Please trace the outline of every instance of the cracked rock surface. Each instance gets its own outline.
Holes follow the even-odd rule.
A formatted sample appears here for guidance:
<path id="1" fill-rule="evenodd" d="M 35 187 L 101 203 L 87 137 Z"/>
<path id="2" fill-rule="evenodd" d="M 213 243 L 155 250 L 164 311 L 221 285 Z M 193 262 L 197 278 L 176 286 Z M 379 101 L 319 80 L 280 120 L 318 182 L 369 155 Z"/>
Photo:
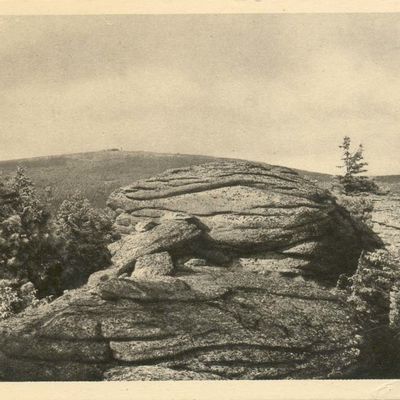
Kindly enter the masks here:
<path id="1" fill-rule="evenodd" d="M 356 368 L 359 362 L 360 344 L 355 338 L 358 328 L 352 318 L 352 313 L 341 296 L 312 282 L 301 282 L 276 274 L 261 276 L 246 272 L 220 270 L 216 272 L 187 273 L 175 277 L 173 282 L 151 281 L 145 283 L 127 279 L 113 279 L 101 284 L 94 291 L 84 288 L 69 292 L 49 305 L 13 318 L 1 332 L 1 354 L 0 375 L 3 380 L 50 380 L 191 379 L 248 379 L 328 377 L 345 376 Z"/>
<path id="2" fill-rule="evenodd" d="M 372 213 L 372 221 L 374 230 L 382 239 L 387 249 L 399 257 L 400 239 L 400 210 L 399 205 L 400 199 L 399 195 L 392 194 L 384 197 L 378 196 L 370 196 L 370 197 L 374 203 L 374 209 Z"/>

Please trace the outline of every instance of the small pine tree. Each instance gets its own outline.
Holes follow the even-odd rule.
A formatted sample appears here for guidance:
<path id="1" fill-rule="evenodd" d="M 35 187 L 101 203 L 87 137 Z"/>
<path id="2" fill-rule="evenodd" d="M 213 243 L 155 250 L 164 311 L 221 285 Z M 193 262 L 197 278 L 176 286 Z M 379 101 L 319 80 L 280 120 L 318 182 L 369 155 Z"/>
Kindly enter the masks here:
<path id="1" fill-rule="evenodd" d="M 345 136 L 342 143 L 339 147 L 343 150 L 343 155 L 342 157 L 343 165 L 337 167 L 345 170 L 344 175 L 336 177 L 343 188 L 346 194 L 351 194 L 363 192 L 378 193 L 379 189 L 376 183 L 364 176 L 357 176 L 368 171 L 365 167 L 369 164 L 364 161 L 363 148 L 362 144 L 360 144 L 357 150 L 353 153 L 350 148 L 351 144 L 351 140 L 349 136 Z"/>
<path id="2" fill-rule="evenodd" d="M 363 152 L 363 147 L 361 143 L 356 151 L 353 155 L 350 150 L 351 140 L 349 136 L 345 136 L 342 143 L 339 148 L 343 149 L 343 156 L 342 158 L 344 165 L 337 167 L 340 168 L 344 168 L 346 172 L 345 171 L 345 176 L 352 176 L 363 173 L 368 171 L 364 168 L 369 164 L 364 161 Z"/>

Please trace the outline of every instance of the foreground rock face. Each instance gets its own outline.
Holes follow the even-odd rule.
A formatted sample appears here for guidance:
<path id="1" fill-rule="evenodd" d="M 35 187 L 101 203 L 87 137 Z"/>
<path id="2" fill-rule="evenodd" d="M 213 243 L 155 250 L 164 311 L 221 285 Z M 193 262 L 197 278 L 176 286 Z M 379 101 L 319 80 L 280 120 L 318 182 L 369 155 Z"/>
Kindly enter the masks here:
<path id="1" fill-rule="evenodd" d="M 262 276 L 232 269 L 197 267 L 198 272 L 182 271 L 181 275 L 164 282 L 158 280 L 146 282 L 127 279 L 111 279 L 90 291 L 85 288 L 69 292 L 53 303 L 24 316 L 12 319 L 2 328 L 0 374 L 1 380 L 93 380 L 212 379 L 320 378 L 346 376 L 359 367 L 359 355 L 362 344 L 357 337 L 357 329 L 352 312 L 343 301 L 341 295 L 320 287 L 314 283 L 273 274 Z"/>
<path id="2" fill-rule="evenodd" d="M 244 162 L 224 162 L 170 171 L 119 190 L 111 195 L 109 204 L 118 214 L 116 222 L 127 235 L 110 246 L 114 267 L 94 273 L 85 287 L 69 292 L 50 304 L 11 319 L 0 325 L 0 380 L 104 380 L 230 379 L 326 378 L 354 376 L 363 365 L 365 331 L 356 318 L 343 293 L 332 288 L 340 272 L 353 272 L 366 240 L 345 211 L 338 206 L 330 195 L 288 169 Z"/>

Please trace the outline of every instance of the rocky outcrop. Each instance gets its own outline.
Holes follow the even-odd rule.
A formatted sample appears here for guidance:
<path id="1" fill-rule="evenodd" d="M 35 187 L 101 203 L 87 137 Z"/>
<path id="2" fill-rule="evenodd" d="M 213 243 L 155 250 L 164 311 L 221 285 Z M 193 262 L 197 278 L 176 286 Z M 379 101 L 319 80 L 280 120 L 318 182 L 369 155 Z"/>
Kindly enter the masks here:
<path id="1" fill-rule="evenodd" d="M 400 196 L 393 194 L 385 196 L 368 196 L 373 201 L 374 207 L 372 214 L 372 219 L 373 229 L 382 239 L 386 248 L 396 256 L 400 256 L 399 247 L 400 249 L 400 206 L 399 208 L 400 200 Z"/>
<path id="2" fill-rule="evenodd" d="M 329 193 L 287 168 L 239 161 L 227 161 L 171 170 L 152 178 L 136 182 L 111 194 L 107 205 L 123 212 L 126 220 L 128 215 L 131 225 L 125 226 L 131 234 L 123 241 L 139 241 L 156 232 L 168 222 L 179 220 L 200 229 L 203 233 L 181 250 L 186 250 L 186 255 L 209 259 L 215 263 L 225 264 L 230 260 L 248 256 L 265 259 L 282 260 L 274 265 L 318 272 L 335 276 L 340 272 L 345 272 L 355 266 L 362 247 L 360 234 L 345 211 L 337 205 Z M 161 225 L 141 236 L 135 234 L 135 223 L 141 224 L 143 220 Z M 162 250 L 173 250 L 161 245 Z"/>
<path id="3" fill-rule="evenodd" d="M 340 273 L 353 271 L 365 243 L 366 230 L 360 231 L 347 212 L 337 205 L 331 195 L 287 168 L 233 161 L 172 170 L 116 191 L 110 197 L 109 204 L 118 214 L 116 222 L 126 234 L 110 246 L 114 267 L 94 273 L 85 287 L 68 292 L 50 304 L 28 311 L 0 325 L 0 380 L 116 380 L 325 378 L 354 376 L 364 365 L 365 337 L 368 333 L 356 316 L 344 293 L 333 288 Z"/>
<path id="4" fill-rule="evenodd" d="M 325 289 L 314 283 L 273 274 L 260 276 L 237 269 L 196 267 L 196 272 L 184 271 L 169 280 L 136 281 L 131 279 L 111 279 L 98 285 L 95 289 L 84 288 L 71 291 L 52 303 L 10 320 L 1 332 L 1 352 L 0 375 L 2 380 L 106 380 L 197 379 L 266 379 L 346 376 L 359 367 L 362 344 L 352 312 L 339 293 Z"/>

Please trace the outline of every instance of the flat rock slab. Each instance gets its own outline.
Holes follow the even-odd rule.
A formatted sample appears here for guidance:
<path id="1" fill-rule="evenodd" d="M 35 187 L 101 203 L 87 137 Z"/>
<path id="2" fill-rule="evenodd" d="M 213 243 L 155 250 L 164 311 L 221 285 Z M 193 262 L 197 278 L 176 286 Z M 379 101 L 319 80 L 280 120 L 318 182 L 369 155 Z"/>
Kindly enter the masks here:
<path id="1" fill-rule="evenodd" d="M 200 267 L 207 266 L 207 262 L 205 259 L 197 258 L 192 258 L 190 259 L 184 263 L 185 267 Z"/>
<path id="2" fill-rule="evenodd" d="M 165 280 L 141 281 L 113 278 L 93 288 L 86 287 L 68 292 L 52 303 L 0 323 L 0 343 L 3 353 L 0 365 L 0 378 L 8 380 L 82 380 L 242 379 L 314 378 L 345 377 L 364 365 L 360 355 L 363 345 L 356 335 L 363 334 L 341 292 L 331 291 L 313 281 L 300 281 L 276 274 L 260 275 L 237 269 L 197 267 L 199 272 L 187 271 Z"/>
<path id="3" fill-rule="evenodd" d="M 200 236 L 202 232 L 197 226 L 184 220 L 176 221 L 167 221 L 159 225 L 148 231 L 126 236 L 113 246 L 114 254 L 112 258 L 114 265 L 120 267 L 133 266 L 136 260 L 144 255 L 166 251 L 179 249 Z"/>
<path id="4" fill-rule="evenodd" d="M 135 268 L 131 276 L 134 279 L 152 279 L 156 278 L 160 276 L 167 276 L 171 274 L 174 270 L 174 266 L 171 257 L 168 252 L 163 252 L 159 253 L 149 254 L 138 258 L 135 265 Z"/>
<path id="5" fill-rule="evenodd" d="M 262 257 L 255 257 L 239 258 L 238 262 L 242 268 L 248 271 L 256 272 L 261 273 L 276 272 L 283 273 L 301 273 L 302 269 L 306 269 L 309 265 L 309 261 L 299 258 L 293 258 L 288 256 L 276 254 L 271 254 L 269 255 L 265 255 Z"/>

